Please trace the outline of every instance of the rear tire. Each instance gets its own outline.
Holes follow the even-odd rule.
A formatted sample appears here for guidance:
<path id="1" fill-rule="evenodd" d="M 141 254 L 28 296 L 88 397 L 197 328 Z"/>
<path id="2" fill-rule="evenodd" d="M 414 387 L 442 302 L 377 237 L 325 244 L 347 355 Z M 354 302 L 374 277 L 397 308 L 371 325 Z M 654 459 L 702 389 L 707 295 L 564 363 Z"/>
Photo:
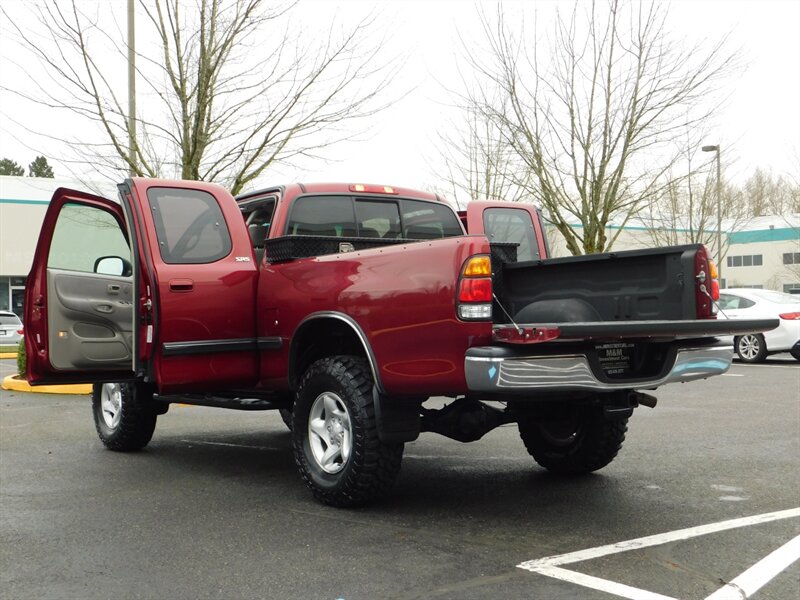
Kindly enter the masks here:
<path id="1" fill-rule="evenodd" d="M 110 450 L 123 452 L 140 450 L 148 444 L 153 435 L 157 419 L 157 415 L 153 402 L 153 392 L 144 386 L 128 383 L 103 383 L 93 385 L 92 409 L 96 430 L 101 441 Z"/>
<path id="2" fill-rule="evenodd" d="M 372 395 L 373 381 L 370 369 L 363 358 L 351 356 L 335 356 L 316 361 L 308 368 L 299 385 L 293 412 L 293 447 L 295 459 L 303 479 L 311 490 L 315 498 L 325 504 L 340 507 L 352 507 L 366 504 L 384 496 L 390 491 L 400 470 L 404 445 L 383 443 L 378 436 Z"/>
<path id="3" fill-rule="evenodd" d="M 564 417 L 544 420 L 530 418 L 521 420 L 518 425 L 520 436 L 529 454 L 543 467 L 554 473 L 574 475 L 589 473 L 605 467 L 616 457 L 623 443 L 627 429 L 627 418 L 610 420 L 606 419 L 601 407 L 574 407 L 569 412 L 565 411 Z"/>
<path id="4" fill-rule="evenodd" d="M 759 363 L 764 362 L 767 356 L 767 348 L 763 334 L 745 334 L 735 339 L 735 350 L 740 360 L 747 363 Z"/>
<path id="5" fill-rule="evenodd" d="M 800 348 L 792 348 L 790 351 L 791 356 L 797 361 L 800 361 Z"/>

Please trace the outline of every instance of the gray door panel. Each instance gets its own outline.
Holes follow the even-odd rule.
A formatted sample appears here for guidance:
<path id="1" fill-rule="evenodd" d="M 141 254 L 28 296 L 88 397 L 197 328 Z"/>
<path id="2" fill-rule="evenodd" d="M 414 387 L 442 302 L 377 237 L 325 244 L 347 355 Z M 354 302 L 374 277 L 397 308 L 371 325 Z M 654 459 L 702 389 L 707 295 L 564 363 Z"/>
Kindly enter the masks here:
<path id="1" fill-rule="evenodd" d="M 48 335 L 50 342 L 50 362 L 55 369 L 94 368 L 127 369 L 132 368 L 133 346 L 133 282 L 131 277 L 114 276 L 55 269 L 47 269 L 48 306 Z"/>

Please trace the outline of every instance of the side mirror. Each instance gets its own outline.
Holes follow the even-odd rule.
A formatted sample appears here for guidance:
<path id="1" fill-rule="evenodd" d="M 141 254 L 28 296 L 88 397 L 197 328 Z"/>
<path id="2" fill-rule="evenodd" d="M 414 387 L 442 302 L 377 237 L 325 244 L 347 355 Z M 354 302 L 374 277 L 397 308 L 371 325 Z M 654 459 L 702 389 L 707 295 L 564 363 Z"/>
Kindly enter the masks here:
<path id="1" fill-rule="evenodd" d="M 94 273 L 118 276 L 132 276 L 132 266 L 130 262 L 121 257 L 115 256 L 105 256 L 97 259 L 94 264 Z"/>

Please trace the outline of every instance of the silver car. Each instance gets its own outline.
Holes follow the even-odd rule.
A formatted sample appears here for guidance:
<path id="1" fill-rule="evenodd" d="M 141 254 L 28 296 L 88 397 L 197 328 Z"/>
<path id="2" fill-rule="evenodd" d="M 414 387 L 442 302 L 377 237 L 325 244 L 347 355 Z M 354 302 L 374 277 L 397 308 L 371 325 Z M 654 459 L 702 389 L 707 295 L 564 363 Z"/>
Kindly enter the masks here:
<path id="1" fill-rule="evenodd" d="M 0 311 L 0 346 L 11 345 L 17 345 L 22 336 L 23 326 L 21 319 L 15 313 L 7 311 Z"/>

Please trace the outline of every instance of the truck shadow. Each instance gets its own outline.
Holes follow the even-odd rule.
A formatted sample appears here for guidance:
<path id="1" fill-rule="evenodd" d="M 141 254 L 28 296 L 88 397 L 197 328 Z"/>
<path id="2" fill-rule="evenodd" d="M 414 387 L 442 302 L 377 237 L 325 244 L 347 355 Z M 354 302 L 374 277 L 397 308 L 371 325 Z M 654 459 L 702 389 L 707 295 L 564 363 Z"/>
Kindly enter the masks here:
<path id="1" fill-rule="evenodd" d="M 485 520 L 488 513 L 504 521 L 511 519 L 546 521 L 568 511 L 595 512 L 605 504 L 612 513 L 630 501 L 627 478 L 617 478 L 611 465 L 606 472 L 579 477 L 554 476 L 541 468 L 521 448 L 518 455 L 494 458 L 481 455 L 479 444 L 473 450 L 460 446 L 457 454 L 425 455 L 412 445 L 407 447 L 401 472 L 392 491 L 388 497 L 370 506 L 345 512 L 385 517 L 389 514 L 410 517 L 416 515 L 427 518 L 438 513 L 457 513 L 464 518 Z M 301 506 L 334 511 L 316 503 L 300 478 L 292 454 L 290 433 L 276 427 L 264 431 L 240 433 L 207 430 L 195 433 L 157 432 L 151 444 L 136 460 L 143 459 L 154 468 L 166 470 L 172 476 L 195 480 L 199 478 L 211 494 L 214 488 L 229 495 L 240 488 L 245 498 L 257 493 L 265 503 L 280 502 L 284 507 L 289 501 L 299 502 Z"/>

